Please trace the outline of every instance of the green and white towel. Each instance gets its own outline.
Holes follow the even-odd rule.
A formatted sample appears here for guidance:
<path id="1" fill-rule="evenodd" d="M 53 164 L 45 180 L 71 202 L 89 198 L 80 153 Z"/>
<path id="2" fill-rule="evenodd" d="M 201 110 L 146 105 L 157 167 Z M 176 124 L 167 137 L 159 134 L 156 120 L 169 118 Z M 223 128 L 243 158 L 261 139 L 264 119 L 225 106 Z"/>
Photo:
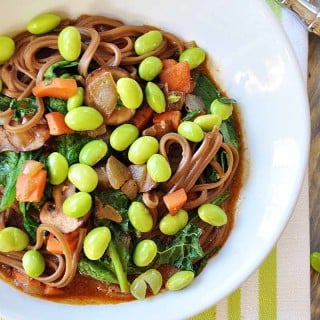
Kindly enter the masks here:
<path id="1" fill-rule="evenodd" d="M 303 185 L 296 207 L 286 228 L 276 246 L 256 272 L 238 289 L 229 296 L 202 313 L 189 320 L 305 320 L 310 319 L 310 278 L 309 255 L 309 212 L 308 183 L 306 178 Z M 303 74 L 307 80 L 307 30 L 300 24 L 295 16 L 272 0 L 267 0 L 272 9 L 281 21 L 283 27 L 291 43 L 300 65 Z"/>

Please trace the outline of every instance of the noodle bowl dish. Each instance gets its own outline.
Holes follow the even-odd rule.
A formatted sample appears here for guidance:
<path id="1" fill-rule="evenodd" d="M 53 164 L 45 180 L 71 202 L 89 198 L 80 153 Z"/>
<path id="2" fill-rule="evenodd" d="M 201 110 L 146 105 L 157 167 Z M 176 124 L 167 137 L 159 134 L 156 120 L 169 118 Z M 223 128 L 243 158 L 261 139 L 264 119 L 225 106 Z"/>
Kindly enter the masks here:
<path id="1" fill-rule="evenodd" d="M 46 319 L 85 319 L 89 316 L 122 319 L 126 318 L 185 319 L 209 307 L 234 290 L 255 270 L 275 244 L 293 209 L 304 174 L 307 159 L 308 133 L 308 111 L 304 87 L 293 54 L 267 5 L 254 0 L 249 10 L 256 10 L 254 18 L 237 29 L 241 19 L 230 13 L 230 3 L 238 13 L 244 10 L 237 1 L 205 1 L 209 12 L 201 11 L 192 0 L 182 4 L 165 1 L 155 4 L 140 0 L 133 5 L 122 1 L 36 1 L 26 4 L 14 0 L 4 5 L 0 37 L 0 266 L 1 316 L 16 319 L 35 319 L 42 313 Z M 268 50 L 252 28 L 259 20 L 263 41 L 274 45 Z M 270 20 L 279 39 L 275 42 L 270 35 Z M 292 109 L 296 111 L 287 124 L 288 111 Z"/>

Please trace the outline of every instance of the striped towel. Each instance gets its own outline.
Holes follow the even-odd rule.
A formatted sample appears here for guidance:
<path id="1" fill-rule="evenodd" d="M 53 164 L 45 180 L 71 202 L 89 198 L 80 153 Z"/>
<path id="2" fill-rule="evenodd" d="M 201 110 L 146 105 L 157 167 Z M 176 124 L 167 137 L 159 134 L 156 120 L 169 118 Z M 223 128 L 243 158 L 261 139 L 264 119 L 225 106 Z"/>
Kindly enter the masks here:
<path id="1" fill-rule="evenodd" d="M 238 289 L 229 296 L 202 313 L 189 320 L 286 320 L 305 320 L 310 319 L 310 283 L 309 250 L 309 227 L 308 184 L 306 177 L 294 212 L 283 234 L 275 247 L 257 271 Z M 307 33 L 303 27 L 292 14 L 278 5 L 272 0 L 266 0 L 279 18 L 295 52 L 306 81 L 307 73 Z"/>

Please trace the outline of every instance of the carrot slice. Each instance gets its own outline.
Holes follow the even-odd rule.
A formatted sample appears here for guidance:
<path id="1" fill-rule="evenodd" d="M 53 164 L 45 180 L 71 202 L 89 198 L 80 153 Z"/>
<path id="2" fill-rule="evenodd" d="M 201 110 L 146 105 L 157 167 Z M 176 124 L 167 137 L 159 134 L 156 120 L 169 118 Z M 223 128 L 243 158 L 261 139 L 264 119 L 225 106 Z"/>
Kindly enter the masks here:
<path id="1" fill-rule="evenodd" d="M 187 200 L 187 195 L 183 187 L 171 193 L 166 194 L 163 198 L 163 200 L 170 214 L 174 215 L 183 207 Z"/>
<path id="2" fill-rule="evenodd" d="M 46 247 L 47 251 L 51 252 L 53 254 L 61 254 L 63 253 L 61 243 L 56 239 L 52 233 L 50 233 L 47 239 Z M 78 242 L 79 234 L 78 230 L 74 231 L 63 235 L 69 247 L 71 252 L 75 252 Z"/>
<path id="3" fill-rule="evenodd" d="M 178 62 L 176 60 L 172 59 L 163 59 L 162 61 L 163 69 L 170 67 L 177 64 Z"/>
<path id="4" fill-rule="evenodd" d="M 177 110 L 170 110 L 159 114 L 155 114 L 153 117 L 153 124 L 161 122 L 163 120 L 170 120 L 172 124 L 172 127 L 176 132 L 181 120 L 181 112 Z"/>
<path id="5" fill-rule="evenodd" d="M 39 202 L 42 198 L 46 184 L 47 172 L 44 168 L 43 164 L 37 161 L 33 160 L 26 160 L 23 166 L 21 171 L 18 176 L 16 186 L 16 200 L 23 202 Z"/>
<path id="6" fill-rule="evenodd" d="M 170 65 L 162 70 L 159 76 L 160 80 L 163 84 L 167 83 L 168 87 L 169 90 L 173 90 L 180 91 L 188 93 L 191 89 L 191 75 L 189 63 L 187 61 L 183 61 L 172 65 Z"/>
<path id="7" fill-rule="evenodd" d="M 50 81 L 45 80 L 38 83 L 32 90 L 32 92 L 35 96 L 40 97 L 53 97 L 63 99 L 67 99 L 73 95 L 77 92 L 77 84 L 76 80 L 72 79 L 58 78 L 53 78 L 49 80 Z"/>
<path id="8" fill-rule="evenodd" d="M 55 111 L 56 112 L 51 112 L 46 114 L 45 117 L 47 121 L 48 126 L 50 135 L 55 136 L 66 134 L 70 134 L 74 132 L 74 130 L 73 130 L 66 125 L 65 121 L 65 117 L 62 113 Z"/>

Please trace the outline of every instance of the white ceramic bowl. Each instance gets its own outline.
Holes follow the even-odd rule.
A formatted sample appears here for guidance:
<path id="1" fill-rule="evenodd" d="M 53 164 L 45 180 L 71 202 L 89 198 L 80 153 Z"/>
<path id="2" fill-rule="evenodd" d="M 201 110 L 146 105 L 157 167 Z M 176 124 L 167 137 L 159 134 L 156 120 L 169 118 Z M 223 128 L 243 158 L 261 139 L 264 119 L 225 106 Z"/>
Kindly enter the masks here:
<path id="1" fill-rule="evenodd" d="M 234 230 L 226 244 L 218 255 L 210 261 L 204 271 L 187 289 L 177 292 L 167 292 L 151 299 L 115 305 L 84 306 L 62 305 L 30 297 L 0 282 L 0 315 L 7 319 L 57 319 L 61 320 L 68 319 L 154 319 L 185 319 L 207 308 L 236 289 L 260 264 L 275 244 L 286 224 L 295 204 L 305 172 L 308 155 L 309 139 L 309 121 L 308 104 L 304 84 L 291 49 L 277 21 L 263 0 L 228 0 L 177 1 L 173 0 L 150 1 L 146 0 L 127 1 L 123 0 L 35 0 L 31 1 L 11 0 L 2 2 L 0 14 L 1 20 L 0 35 L 24 28 L 27 21 L 38 13 L 53 11 L 75 17 L 83 13 L 102 14 L 117 18 L 132 24 L 151 24 L 175 33 L 186 40 L 195 39 L 200 47 L 204 48 L 210 56 L 210 65 L 213 73 L 229 96 L 235 98 L 239 103 L 243 120 L 244 136 L 249 162 L 249 176 L 241 193 Z"/>

